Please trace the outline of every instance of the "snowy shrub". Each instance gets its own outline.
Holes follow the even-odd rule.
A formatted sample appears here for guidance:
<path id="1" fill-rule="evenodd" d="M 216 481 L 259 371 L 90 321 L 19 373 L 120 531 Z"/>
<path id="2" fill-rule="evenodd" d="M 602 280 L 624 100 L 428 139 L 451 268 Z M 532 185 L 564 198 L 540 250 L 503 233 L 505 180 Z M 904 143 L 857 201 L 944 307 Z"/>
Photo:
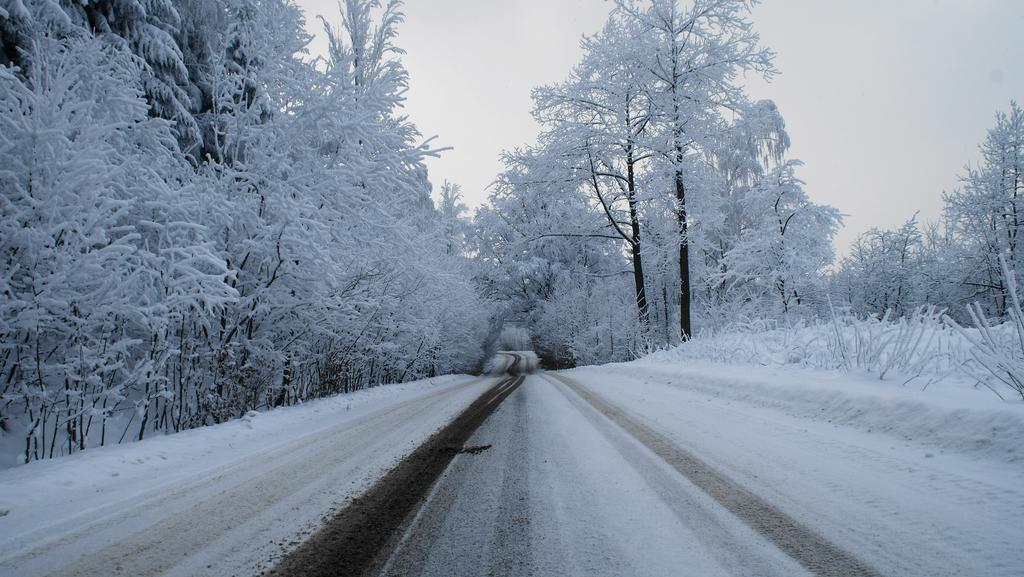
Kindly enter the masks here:
<path id="1" fill-rule="evenodd" d="M 999 261 L 1008 295 L 1007 313 L 1010 318 L 1004 323 L 998 324 L 987 318 L 981 303 L 972 303 L 967 308 L 976 330 L 971 331 L 964 328 L 951 318 L 946 317 L 946 322 L 960 333 L 971 345 L 970 353 L 972 359 L 983 372 L 982 376 L 976 377 L 981 385 L 986 382 L 985 377 L 990 376 L 1010 389 L 1024 400 L 1024 317 L 1017 291 L 1015 272 L 1010 269 L 1005 258 L 1000 256 Z M 993 388 L 993 392 L 999 393 Z"/>
<path id="2" fill-rule="evenodd" d="M 715 362 L 770 366 L 794 365 L 803 367 L 865 373 L 880 379 L 894 379 L 904 385 L 915 382 L 924 388 L 961 370 L 970 357 L 970 340 L 943 321 L 943 312 L 932 307 L 925 307 L 899 319 L 881 318 L 860 318 L 849 314 L 837 315 L 826 321 L 802 321 L 789 325 L 763 320 L 733 323 L 716 331 L 707 330 L 676 348 L 656 353 L 651 357 L 666 360 L 707 360 Z"/>
<path id="3" fill-rule="evenodd" d="M 211 311 L 233 297 L 233 291 L 222 283 L 228 268 L 209 248 L 204 228 L 193 224 L 199 215 L 188 198 L 168 184 L 169 176 L 186 165 L 174 162 L 177 146 L 168 123 L 151 117 L 137 81 L 136 60 L 115 45 L 89 38 L 60 41 L 43 37 L 36 42 L 32 56 L 35 72 L 31 83 L 24 83 L 9 69 L 0 69 L 0 157 L 4 158 L 2 224 L 3 275 L 0 317 L 6 385 L 3 391 L 5 404 L 18 403 L 27 414 L 25 458 L 39 458 L 83 448 L 95 425 L 100 443 L 107 441 L 107 418 L 121 403 L 130 388 L 145 392 L 133 401 L 138 408 L 164 393 L 167 384 L 162 373 L 170 354 L 163 342 L 172 323 L 190 309 Z"/>
<path id="4" fill-rule="evenodd" d="M 830 325 L 831 330 L 828 341 L 828 350 L 840 369 L 850 371 L 858 370 L 868 372 L 883 380 L 893 372 L 911 379 L 926 376 L 933 380 L 943 377 L 961 364 L 964 358 L 964 342 L 942 322 L 943 312 L 933 307 L 921 307 L 910 314 L 893 320 L 887 314 L 880 318 L 859 319 L 850 315 L 840 317 L 833 314 Z"/>

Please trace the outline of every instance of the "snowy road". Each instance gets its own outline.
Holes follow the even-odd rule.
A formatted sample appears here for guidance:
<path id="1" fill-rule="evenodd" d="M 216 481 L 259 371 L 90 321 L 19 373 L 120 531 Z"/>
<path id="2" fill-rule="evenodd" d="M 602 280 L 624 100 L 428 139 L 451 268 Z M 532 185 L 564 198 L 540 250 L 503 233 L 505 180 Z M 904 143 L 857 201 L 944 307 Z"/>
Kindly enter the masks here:
<path id="1" fill-rule="evenodd" d="M 364 517 L 358 534 L 381 537 L 362 556 L 383 575 L 778 576 L 807 575 L 1024 576 L 1024 551 L 1018 547 L 1020 522 L 1024 517 L 1024 462 L 1016 454 L 1024 421 L 1016 407 L 949 405 L 884 384 L 858 389 L 852 380 L 834 388 L 814 374 L 780 373 L 730 367 L 632 363 L 505 378 L 452 377 L 377 389 L 283 409 L 240 421 L 0 471 L 0 576 L 254 576 L 291 551 L 284 575 L 334 574 L 354 546 L 345 533 L 330 532 L 354 510 Z M 349 546 L 330 549 L 339 536 Z M 382 523 L 389 509 L 395 523 Z"/>
<path id="2" fill-rule="evenodd" d="M 0 575 L 13 577 L 58 576 L 216 576 L 256 574 L 318 526 L 323 516 L 355 495 L 493 385 L 496 379 L 444 378 L 440 386 L 407 386 L 395 392 L 369 390 L 370 398 L 353 409 L 343 396 L 258 416 L 253 431 L 240 421 L 143 442 L 84 452 L 79 456 L 11 469 L 0 475 L 0 498 L 10 514 L 0 517 Z M 124 457 L 142 453 L 157 453 L 161 458 L 145 462 Z M 126 479 L 134 469 L 144 470 L 150 470 L 134 479 Z M 209 452 L 211 456 L 190 464 L 191 457 Z M 122 461 L 130 463 L 119 469 L 109 463 Z M 263 427 L 272 429 L 250 441 Z M 17 491 L 23 499 L 9 499 Z"/>
<path id="3" fill-rule="evenodd" d="M 386 575 L 707 575 L 806 575 L 800 565 L 718 505 L 630 435 L 611 423 L 560 380 L 543 375 L 529 377 L 469 442 L 474 445 L 492 445 L 489 451 L 458 456 L 385 568 Z"/>
<path id="4" fill-rule="evenodd" d="M 966 436 L 957 444 L 947 443 L 939 429 L 956 429 L 955 421 L 970 422 L 970 411 L 957 409 L 945 421 L 931 420 L 932 430 L 902 434 L 897 422 L 890 431 L 835 424 L 832 419 L 814 419 L 780 401 L 780 390 L 757 391 L 742 387 L 737 372 L 721 371 L 716 379 L 674 368 L 670 371 L 622 366 L 579 369 L 569 374 L 586 389 L 644 427 L 690 453 L 727 478 L 885 575 L 946 575 L 995 576 L 1024 575 L 1024 551 L 1017 545 L 1020 523 L 1024 516 L 1024 463 L 1016 454 L 987 450 L 989 445 L 1010 433 L 1009 443 L 1019 443 L 1012 430 L 996 433 L 1008 424 L 994 411 L 987 435 Z M 853 414 L 866 411 L 851 393 L 846 402 Z M 909 423 L 916 417 L 912 413 L 902 418 Z M 822 404 L 821 413 L 832 409 Z"/>
<path id="5" fill-rule="evenodd" d="M 916 575 L 1020 575 L 1024 569 L 1024 555 L 1013 543 L 1024 509 L 1020 465 L 987 462 L 947 453 L 939 458 L 881 435 L 787 417 L 783 412 L 725 399 L 686 384 L 685 379 L 659 379 L 636 368 L 612 370 L 596 367 L 566 373 L 533 375 L 504 402 L 468 443 L 492 448 L 481 453 L 457 455 L 389 558 L 383 572 L 388 575 Z"/>

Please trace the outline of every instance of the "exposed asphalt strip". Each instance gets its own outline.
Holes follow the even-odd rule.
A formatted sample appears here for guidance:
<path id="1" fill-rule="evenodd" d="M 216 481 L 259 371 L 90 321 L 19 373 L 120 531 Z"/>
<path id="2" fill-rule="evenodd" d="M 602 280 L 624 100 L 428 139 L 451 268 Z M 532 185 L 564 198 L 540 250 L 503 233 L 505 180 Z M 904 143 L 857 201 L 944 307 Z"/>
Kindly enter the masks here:
<path id="1" fill-rule="evenodd" d="M 519 366 L 523 360 L 522 356 L 516 353 L 503 351 L 498 351 L 497 356 L 511 356 L 513 360 L 512 364 L 504 370 L 510 375 L 516 376 L 521 374 Z"/>
<path id="2" fill-rule="evenodd" d="M 850 577 L 877 577 L 881 574 L 850 554 L 712 468 L 695 456 L 681 448 L 669 438 L 655 431 L 585 388 L 573 379 L 554 373 L 548 373 L 552 377 L 558 379 L 609 419 L 635 438 L 732 513 L 749 525 L 814 574 L 823 576 Z"/>
<path id="3" fill-rule="evenodd" d="M 526 379 L 522 376 L 510 376 L 499 381 L 446 426 L 432 436 L 366 491 L 328 521 L 322 529 L 285 557 L 267 573 L 276 577 L 353 577 L 373 574 L 386 559 L 391 549 L 401 537 L 404 525 L 430 491 L 434 483 L 457 453 L 481 448 L 463 446 L 473 433 L 502 402 L 510 394 Z"/>

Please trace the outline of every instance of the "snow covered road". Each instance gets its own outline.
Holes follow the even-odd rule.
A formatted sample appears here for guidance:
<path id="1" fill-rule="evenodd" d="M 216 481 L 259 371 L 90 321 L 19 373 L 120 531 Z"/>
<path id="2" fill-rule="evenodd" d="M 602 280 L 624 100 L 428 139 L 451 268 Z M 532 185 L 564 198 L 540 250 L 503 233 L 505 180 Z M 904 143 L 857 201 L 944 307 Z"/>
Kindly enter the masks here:
<path id="1" fill-rule="evenodd" d="M 684 370 L 671 375 L 638 366 L 623 365 L 532 376 L 506 400 L 468 443 L 492 448 L 482 452 L 457 456 L 387 562 L 386 575 L 801 575 L 1019 575 L 1024 571 L 1024 555 L 1014 544 L 1024 506 L 1021 463 L 937 449 L 892 436 L 795 417 L 751 399 L 744 403 L 689 382 Z"/>
<path id="2" fill-rule="evenodd" d="M 944 418 L 939 407 L 923 401 L 915 407 L 916 413 L 935 413 L 920 421 L 918 435 L 894 422 L 888 432 L 848 416 L 849 425 L 835 423 L 840 419 L 808 416 L 796 402 L 788 406 L 786 396 L 800 397 L 784 387 L 749 388 L 741 370 L 716 369 L 717 377 L 678 367 L 624 365 L 580 369 L 569 373 L 585 389 L 693 455 L 719 473 L 885 575 L 942 575 L 1003 576 L 1024 574 L 1024 552 L 1017 544 L 1024 509 L 1024 462 L 1014 453 L 1004 452 L 1002 444 L 1019 444 L 1020 411 L 952 409 Z M 972 429 L 962 425 L 960 442 L 953 442 L 937 429 L 957 429 L 950 421 L 968 423 L 985 415 L 991 420 L 987 431 L 967 432 Z M 874 400 L 863 400 L 852 392 L 841 394 L 850 413 L 866 413 Z M 820 402 L 819 414 L 828 415 L 832 407 Z M 891 397 L 887 403 L 898 407 L 902 401 Z"/>
<path id="3" fill-rule="evenodd" d="M 273 411 L 248 422 L 234 422 L 141 442 L 92 450 L 56 461 L 40 462 L 0 472 L 0 505 L 8 513 L 0 518 L 0 576 L 27 577 L 44 575 L 113 577 L 119 575 L 138 577 L 150 575 L 215 576 L 256 574 L 320 525 L 323 516 L 357 494 L 490 387 L 495 378 L 445 377 L 434 381 L 377 389 Z"/>
<path id="4" fill-rule="evenodd" d="M 1016 454 L 1024 421 L 1018 406 L 980 398 L 933 395 L 885 384 L 859 384 L 846 375 L 831 384 L 823 374 L 642 361 L 511 378 L 452 377 L 377 389 L 274 411 L 249 419 L 0 471 L 0 576 L 256 575 L 292 552 L 280 569 L 285 575 L 333 574 L 355 545 L 329 530 L 356 509 L 382 537 L 369 564 L 385 575 L 773 576 L 818 575 L 1003 576 L 1024 574 L 1024 552 L 1016 545 L 1024 509 L 1024 461 Z M 378 522 L 407 494 L 408 507 L 396 512 L 394 525 Z M 439 460 L 444 462 L 430 472 L 416 459 Z M 389 490 L 375 502 L 373 492 L 384 484 Z M 461 438 L 445 436 L 454 427 L 466 432 Z"/>
<path id="5" fill-rule="evenodd" d="M 528 377 L 469 442 L 474 445 L 492 445 L 486 452 L 458 455 L 386 567 L 386 575 L 580 575 L 807 575 L 802 567 L 688 481 L 631 436 L 610 422 L 561 381 L 543 375 Z"/>

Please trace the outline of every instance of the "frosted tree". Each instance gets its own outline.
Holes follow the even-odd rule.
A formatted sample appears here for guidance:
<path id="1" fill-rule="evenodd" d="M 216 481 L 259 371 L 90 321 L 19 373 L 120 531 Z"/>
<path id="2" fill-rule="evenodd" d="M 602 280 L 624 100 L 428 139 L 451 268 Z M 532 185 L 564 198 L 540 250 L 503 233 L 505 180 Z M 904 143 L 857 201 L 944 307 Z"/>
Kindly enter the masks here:
<path id="1" fill-rule="evenodd" d="M 1008 296 L 998 260 L 1000 255 L 1004 256 L 1010 269 L 1020 273 L 1024 271 L 1022 249 L 1024 226 L 1024 110 L 1015 102 L 1011 102 L 1009 113 L 1000 112 L 996 117 L 996 124 L 988 133 L 980 148 L 982 159 L 978 167 L 968 167 L 962 176 L 960 188 L 945 195 L 945 218 L 960 247 L 958 257 L 960 282 L 976 297 L 983 297 L 991 314 L 1002 316 L 1006 311 Z"/>
<path id="2" fill-rule="evenodd" d="M 116 45 L 87 38 L 62 41 L 39 39 L 30 55 L 33 72 L 30 82 L 24 82 L 6 69 L 0 70 L 0 91 L 2 135 L 4 217 L 3 310 L 4 373 L 9 376 L 2 395 L 27 417 L 25 459 L 40 458 L 84 448 L 95 425 L 99 444 L 109 441 L 108 417 L 134 405 L 133 418 L 146 419 L 151 402 L 169 398 L 164 370 L 169 357 L 165 333 L 176 317 L 195 311 L 207 314 L 223 306 L 235 296 L 222 282 L 228 271 L 209 246 L 205 228 L 194 224 L 200 215 L 194 197 L 168 185 L 187 166 L 175 161 L 177 149 L 169 123 L 149 117 L 136 59 Z"/>
<path id="3" fill-rule="evenodd" d="M 572 194 L 555 194 L 558 182 L 543 177 L 546 159 L 537 159 L 538 165 L 531 165 L 531 155 L 521 152 L 500 179 L 488 206 L 479 210 L 474 221 L 476 230 L 474 250 L 481 262 L 480 283 L 485 296 L 502 304 L 507 315 L 524 320 L 537 340 L 538 353 L 549 365 L 562 366 L 608 359 L 623 360 L 635 356 L 642 346 L 642 333 L 632 304 L 631 273 L 619 239 L 550 234 L 567 223 L 598 222 L 604 217 L 589 204 L 586 192 L 579 188 Z"/>
<path id="4" fill-rule="evenodd" d="M 688 170 L 691 193 L 692 213 L 698 216 L 699 227 L 691 231 L 691 245 L 699 248 L 700 258 L 690 264 L 695 274 L 694 295 L 704 301 L 704 311 L 713 314 L 714 309 L 735 307 L 738 303 L 750 301 L 748 291 L 760 294 L 761 288 L 748 286 L 751 280 L 745 273 L 733 275 L 727 257 L 750 230 L 764 230 L 767 204 L 749 199 L 764 178 L 784 166 L 789 139 L 782 116 L 772 101 L 765 100 L 742 106 L 717 142 L 711 160 L 714 169 L 701 169 L 700 163 L 691 162 Z"/>
<path id="5" fill-rule="evenodd" d="M 747 0 L 697 0 L 683 9 L 677 0 L 654 0 L 649 4 L 618 0 L 618 9 L 624 16 L 636 22 L 642 31 L 644 67 L 649 74 L 652 123 L 658 128 L 652 135 L 651 145 L 671 171 L 671 194 L 674 199 L 678 231 L 679 317 L 680 332 L 684 338 L 692 334 L 689 215 L 686 182 L 687 156 L 713 150 L 715 141 L 724 133 L 722 112 L 736 110 L 746 99 L 736 79 L 743 72 L 754 72 L 769 76 L 774 73 L 772 52 L 761 46 L 748 18 L 751 2 Z"/>
<path id="6" fill-rule="evenodd" d="M 832 240 L 841 222 L 841 216 L 836 209 L 811 202 L 795 172 L 800 162 L 790 161 L 773 170 L 757 182 L 742 199 L 744 214 L 750 215 L 736 243 L 723 258 L 727 271 L 725 277 L 726 283 L 739 283 L 756 286 L 754 293 L 758 297 L 774 293 L 774 300 L 785 314 L 812 296 L 821 302 L 820 272 L 833 260 Z M 757 299 L 766 306 L 771 305 L 762 298 Z"/>
<path id="7" fill-rule="evenodd" d="M 607 233 L 625 241 L 631 259 L 636 307 L 640 324 L 647 327 L 650 317 L 644 269 L 640 209 L 642 191 L 638 188 L 638 180 L 650 153 L 642 144 L 650 122 L 647 80 L 635 64 L 639 58 L 634 40 L 641 31 L 631 22 L 612 16 L 599 34 L 583 41 L 585 56 L 566 82 L 536 90 L 534 115 L 547 129 L 543 142 L 549 155 L 561 155 L 567 158 L 570 171 L 564 179 L 586 189 L 605 216 Z M 570 234 L 586 234 L 580 230 Z"/>
<path id="8" fill-rule="evenodd" d="M 837 277 L 840 293 L 854 312 L 882 317 L 887 315 L 896 316 L 902 315 L 927 302 L 929 296 L 921 293 L 922 263 L 925 249 L 924 240 L 916 215 L 903 224 L 892 229 L 873 228 L 858 237 L 847 256 L 841 262 L 842 267 Z"/>
<path id="9" fill-rule="evenodd" d="M 745 72 L 773 75 L 771 52 L 759 46 L 748 19 L 750 3 L 738 1 L 699 1 L 685 7 L 661 0 L 652 2 L 619 2 L 601 32 L 583 40 L 584 57 L 564 82 L 536 89 L 534 115 L 544 129 L 536 147 L 508 155 L 501 194 L 520 203 L 540 203 L 539 219 L 551 227 L 543 232 L 505 213 L 530 212 L 506 201 L 503 220 L 516 223 L 516 233 L 532 244 L 542 239 L 567 239 L 559 244 L 561 250 L 618 246 L 629 263 L 638 323 L 649 342 L 672 343 L 692 333 L 693 305 L 709 322 L 718 315 L 733 319 L 744 311 L 761 316 L 786 313 L 811 293 L 820 298 L 821 272 L 831 259 L 830 241 L 839 222 L 836 211 L 810 202 L 793 171 L 798 162 L 785 160 L 789 139 L 782 116 L 772 101 L 749 102 L 736 79 Z M 559 278 L 573 279 L 559 286 L 594 294 L 581 276 L 595 273 L 569 260 L 560 260 Z M 558 218 L 549 217 L 568 205 L 574 209 Z"/>
<path id="10" fill-rule="evenodd" d="M 437 208 L 441 222 L 446 248 L 445 252 L 449 255 L 464 255 L 468 222 L 464 219 L 468 212 L 466 205 L 462 202 L 463 197 L 460 185 L 445 180 L 441 185 Z"/>
<path id="11" fill-rule="evenodd" d="M 342 29 L 330 29 L 330 54 L 308 62 L 303 12 L 286 0 L 198 1 L 175 5 L 177 19 L 160 4 L 91 4 L 63 9 L 52 3 L 30 2 L 3 37 L 17 43 L 19 62 L 0 68 L 0 183 L 4 261 L 0 261 L 0 372 L 0 435 L 24 438 L 23 460 L 48 458 L 94 446 L 218 422 L 260 409 L 380 384 L 475 367 L 491 312 L 473 284 L 474 269 L 463 250 L 451 250 L 448 223 L 431 204 L 424 158 L 436 153 L 399 112 L 408 82 L 394 42 L 401 4 L 348 1 L 342 9 Z M 152 57 L 179 55 L 190 81 L 176 86 L 187 93 L 204 132 L 202 144 L 180 140 L 181 119 L 154 108 L 155 62 L 137 57 L 134 33 L 162 21 Z M 458 220 L 458 203 L 448 211 Z"/>
<path id="12" fill-rule="evenodd" d="M 981 161 L 977 166 L 968 166 L 960 177 L 960 188 L 944 194 L 944 217 L 940 222 L 920 224 L 915 216 L 902 225 L 891 229 L 871 229 L 859 237 L 831 280 L 837 301 L 844 302 L 856 313 L 878 315 L 904 315 L 923 305 L 935 305 L 946 309 L 948 314 L 963 321 L 972 320 L 965 313 L 965 306 L 978 302 L 981 314 L 998 318 L 1006 315 L 1010 303 L 1006 279 L 1000 259 L 1005 259 L 1009 271 L 1021 275 L 1022 196 L 1024 189 L 1024 111 L 1012 101 L 1009 111 L 999 113 L 980 147 Z"/>
<path id="13" fill-rule="evenodd" d="M 121 42 L 144 62 L 141 77 L 144 91 L 154 114 L 175 121 L 180 139 L 187 143 L 195 143 L 198 138 L 198 130 L 191 113 L 193 104 L 188 94 L 189 74 L 176 38 L 181 22 L 177 7 L 171 0 L 99 0 L 86 3 L 61 3 L 72 23 L 98 36 Z"/>
<path id="14" fill-rule="evenodd" d="M 34 18 L 28 7 L 20 0 L 5 0 L 0 6 L 0 66 L 13 67 L 22 62 L 22 52 L 30 47 L 31 37 L 31 32 L 34 22 Z"/>

